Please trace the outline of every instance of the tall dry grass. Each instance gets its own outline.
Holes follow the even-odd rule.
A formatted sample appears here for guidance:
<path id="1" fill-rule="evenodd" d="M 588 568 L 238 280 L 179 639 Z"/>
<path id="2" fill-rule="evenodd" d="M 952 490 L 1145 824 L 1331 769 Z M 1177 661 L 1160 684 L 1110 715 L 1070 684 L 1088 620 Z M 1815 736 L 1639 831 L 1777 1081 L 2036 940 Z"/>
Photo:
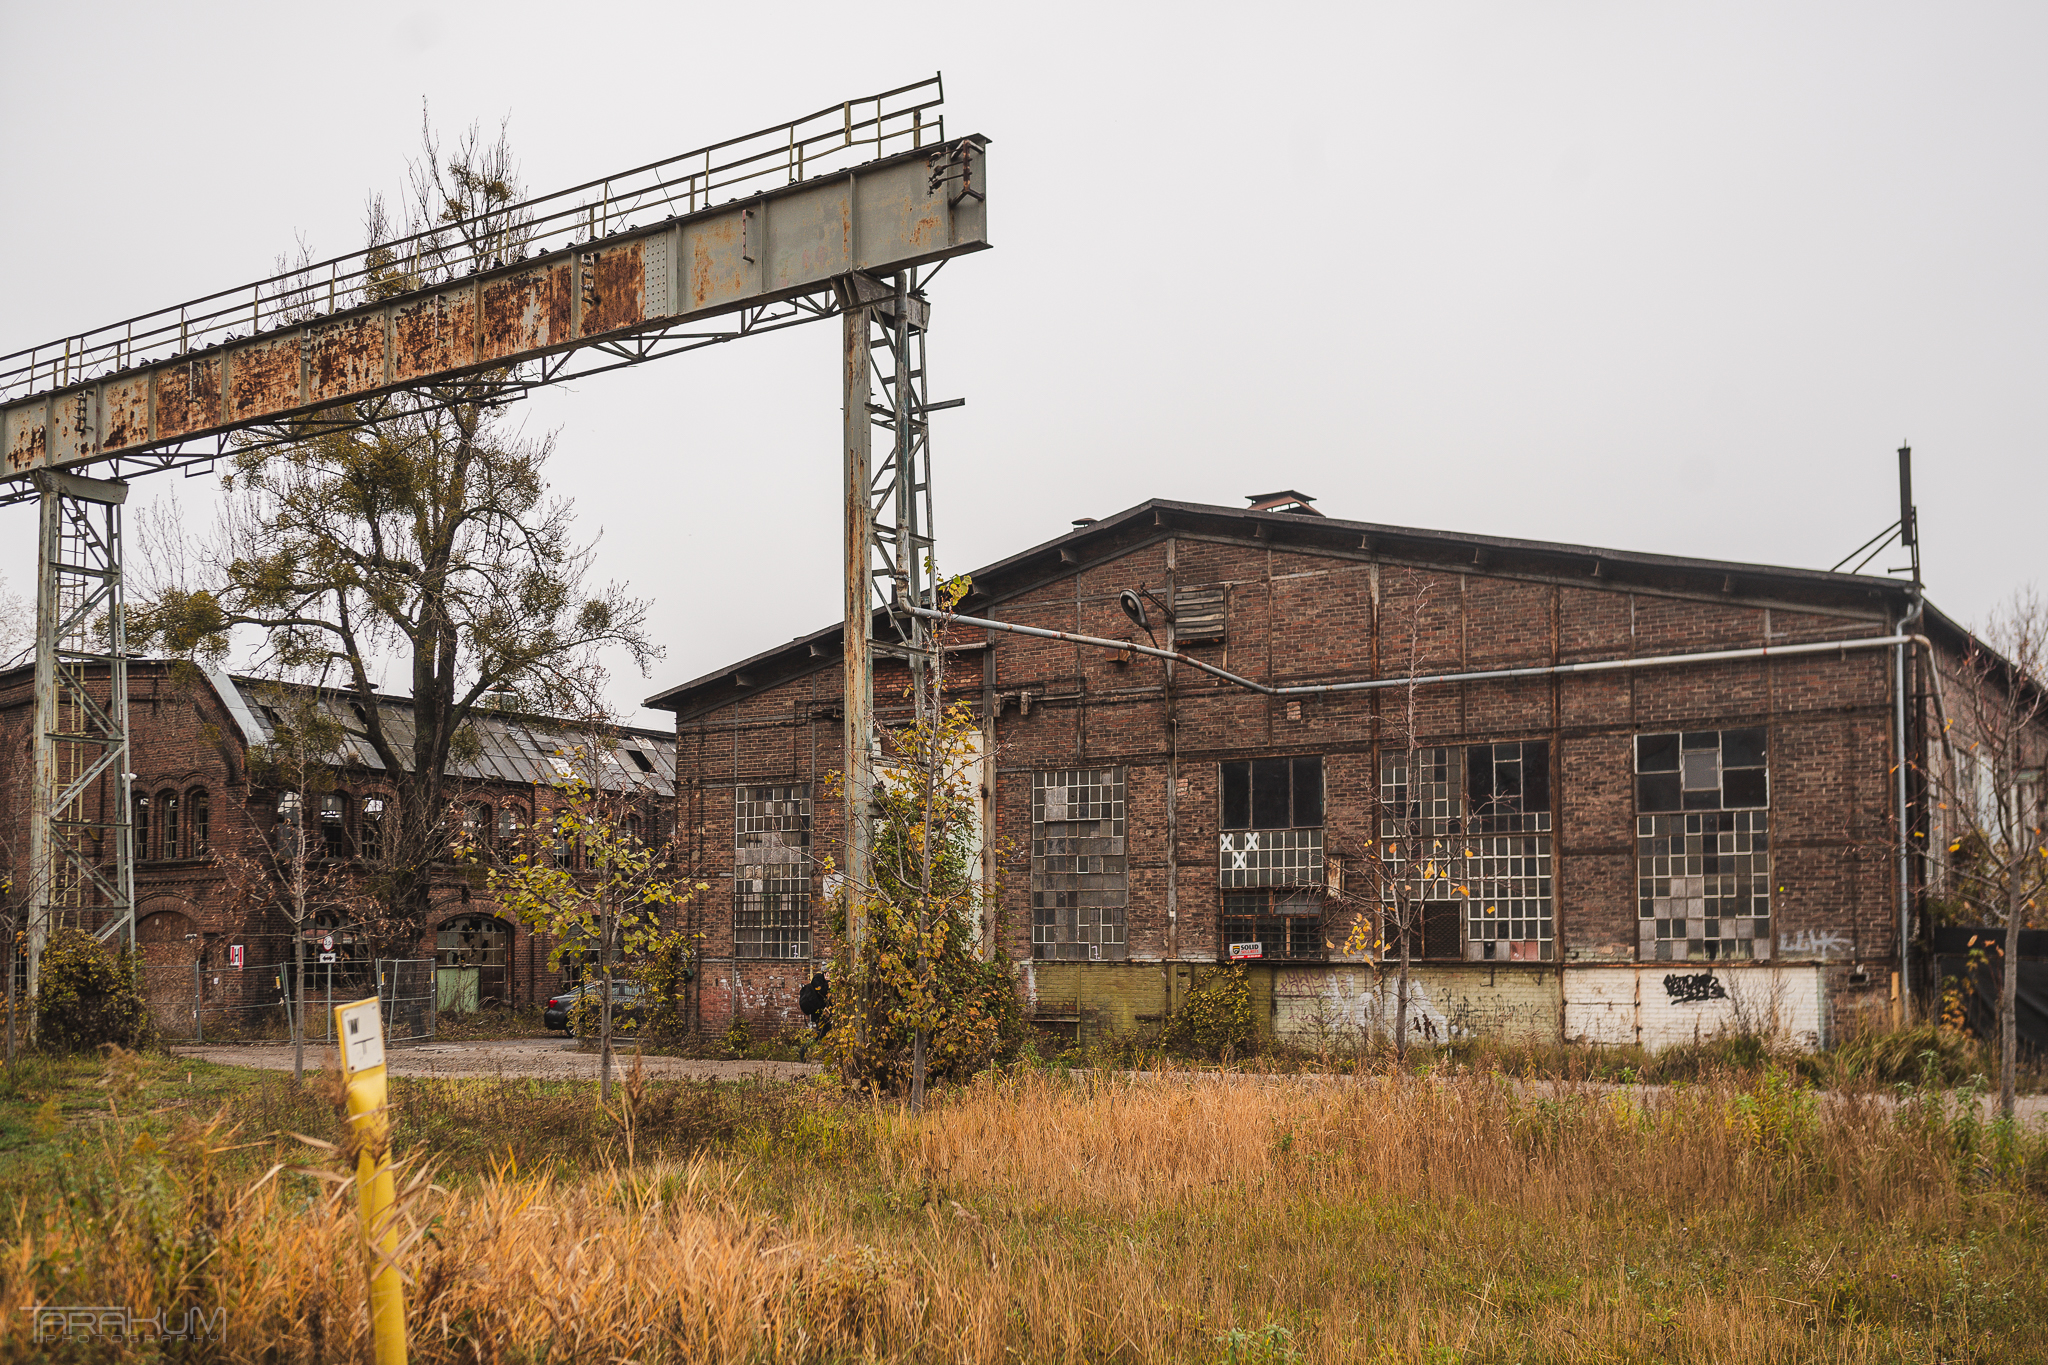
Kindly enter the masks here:
<path id="1" fill-rule="evenodd" d="M 417 1361 L 1060 1361 L 1646 1360 L 1733 1361 L 2034 1359 L 2047 1298 L 2036 1148 L 2008 1135 L 2003 1146 L 1931 1100 L 1902 1109 L 1852 1098 L 1828 1104 L 1775 1078 L 1635 1096 L 1485 1079 L 1171 1077 L 1106 1081 L 1029 1076 L 986 1080 L 946 1096 L 923 1117 L 819 1094 L 707 1153 L 590 1171 L 415 1172 L 406 1267 Z M 333 1178 L 233 1173 L 235 1139 L 219 1121 L 189 1124 L 154 1151 L 106 1145 L 99 1174 L 63 1203 L 1 1214 L 0 1329 L 18 1342 L 32 1302 L 226 1307 L 231 1337 L 209 1360 L 366 1360 L 362 1281 L 351 1191 Z"/>

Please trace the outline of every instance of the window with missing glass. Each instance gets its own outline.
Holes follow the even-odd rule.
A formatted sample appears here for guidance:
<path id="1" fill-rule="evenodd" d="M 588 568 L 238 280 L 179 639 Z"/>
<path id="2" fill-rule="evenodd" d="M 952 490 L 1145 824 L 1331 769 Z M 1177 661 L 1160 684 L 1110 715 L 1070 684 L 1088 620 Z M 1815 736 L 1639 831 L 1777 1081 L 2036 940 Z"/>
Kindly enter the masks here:
<path id="1" fill-rule="evenodd" d="M 1323 846 L 1324 793 L 1322 760 L 1318 755 L 1228 762 L 1219 765 L 1220 808 L 1219 883 L 1222 889 L 1321 885 L 1324 879 Z"/>
<path id="2" fill-rule="evenodd" d="M 1664 961 L 1768 960 L 1770 952 L 1768 733 L 1762 727 L 1638 735 L 1634 747 L 1638 823 L 1639 959 Z"/>
<path id="3" fill-rule="evenodd" d="M 811 792 L 808 783 L 737 787 L 735 791 L 734 916 L 734 952 L 737 957 L 755 959 L 807 959 L 811 956 L 810 887 Z"/>
<path id="4" fill-rule="evenodd" d="M 1219 765 L 1219 885 L 1222 895 L 1220 926 L 1223 956 L 1274 959 L 1322 958 L 1325 950 L 1321 926 L 1322 901 L 1320 889 L 1325 880 L 1323 841 L 1324 776 L 1321 756 L 1300 756 L 1227 762 Z"/>
<path id="5" fill-rule="evenodd" d="M 1031 893 L 1033 916 L 1033 956 L 1041 960 L 1121 960 L 1127 956 L 1128 861 L 1125 771 L 1120 767 L 1035 772 L 1032 781 Z"/>
<path id="6" fill-rule="evenodd" d="M 1380 896 L 1388 911 L 1379 951 L 1397 955 L 1402 918 L 1406 917 L 1411 956 L 1479 961 L 1555 961 L 1552 804 L 1548 742 L 1525 740 L 1463 746 L 1430 746 L 1411 754 L 1396 750 L 1381 759 Z"/>
<path id="7" fill-rule="evenodd" d="M 1326 951 L 1321 929 L 1322 901 L 1316 892 L 1305 890 L 1261 889 L 1223 892 L 1222 932 L 1226 957 L 1288 960 L 1321 959 Z M 1246 951 L 1256 943 L 1256 954 Z"/>
<path id="8" fill-rule="evenodd" d="M 358 850 L 361 856 L 370 860 L 381 860 L 385 853 L 385 822 L 387 811 L 387 798 L 383 796 L 368 796 L 362 803 L 358 825 Z"/>

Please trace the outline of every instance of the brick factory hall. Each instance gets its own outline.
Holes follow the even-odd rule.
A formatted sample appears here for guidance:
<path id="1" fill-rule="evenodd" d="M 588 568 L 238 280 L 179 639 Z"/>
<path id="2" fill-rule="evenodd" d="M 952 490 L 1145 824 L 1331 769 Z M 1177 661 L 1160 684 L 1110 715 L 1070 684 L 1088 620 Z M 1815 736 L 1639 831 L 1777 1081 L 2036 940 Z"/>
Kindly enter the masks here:
<path id="1" fill-rule="evenodd" d="M 1237 508 L 1151 500 L 974 571 L 961 616 L 1166 648 L 1269 689 L 1361 684 L 1345 690 L 1262 693 L 1182 661 L 952 621 L 943 632 L 948 692 L 973 704 L 980 724 L 982 874 L 1001 885 L 1001 913 L 984 926 L 986 950 L 1013 958 L 1031 1019 L 1081 1039 L 1150 1028 L 1220 963 L 1243 962 L 1266 1028 L 1300 1042 L 1390 1029 L 1395 1002 L 1385 950 L 1350 933 L 1372 902 L 1357 892 L 1386 820 L 1413 817 L 1449 850 L 1445 895 L 1414 916 L 1411 1026 L 1424 1037 L 1671 1044 L 1741 1025 L 1818 1047 L 1857 1010 L 1888 1009 L 1900 960 L 1902 913 L 1915 918 L 1923 868 L 1913 846 L 1924 825 L 1924 794 L 1897 778 L 1900 742 L 1915 756 L 1929 739 L 1930 665 L 1946 673 L 1966 642 L 1961 630 L 1892 579 L 1367 524 L 1322 515 L 1304 494 L 1282 490 Z M 838 849 L 842 820 L 830 776 L 841 767 L 840 627 L 834 624 L 660 693 L 647 704 L 675 712 L 678 822 L 685 860 L 714 886 L 695 911 L 705 953 L 692 1007 L 699 1028 L 772 1030 L 797 1023 L 796 990 L 830 954 L 819 860 Z M 906 662 L 877 658 L 878 724 L 905 720 Z M 1119 603 L 1136 593 L 1146 623 Z"/>

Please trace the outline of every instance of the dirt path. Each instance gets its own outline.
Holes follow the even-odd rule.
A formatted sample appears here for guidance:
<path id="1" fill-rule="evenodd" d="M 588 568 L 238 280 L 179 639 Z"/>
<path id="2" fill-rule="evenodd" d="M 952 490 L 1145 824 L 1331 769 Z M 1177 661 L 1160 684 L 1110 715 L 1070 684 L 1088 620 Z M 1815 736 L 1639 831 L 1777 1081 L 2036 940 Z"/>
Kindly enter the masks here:
<path id="1" fill-rule="evenodd" d="M 575 1041 L 567 1038 L 531 1038 L 525 1039 L 427 1043 L 391 1049 L 386 1057 L 390 1075 L 449 1078 L 504 1077 L 548 1079 L 596 1079 L 599 1055 L 579 1050 Z M 815 1064 L 769 1061 L 716 1060 L 650 1056 L 642 1059 L 647 1076 L 674 1079 L 792 1079 L 817 1073 L 821 1068 Z M 193 1057 L 219 1064 L 290 1071 L 294 1056 L 288 1044 L 174 1046 L 176 1055 Z M 307 1066 L 315 1070 L 328 1059 L 330 1049 L 320 1046 L 307 1047 Z M 619 1075 L 631 1064 L 629 1052 L 618 1056 Z"/>

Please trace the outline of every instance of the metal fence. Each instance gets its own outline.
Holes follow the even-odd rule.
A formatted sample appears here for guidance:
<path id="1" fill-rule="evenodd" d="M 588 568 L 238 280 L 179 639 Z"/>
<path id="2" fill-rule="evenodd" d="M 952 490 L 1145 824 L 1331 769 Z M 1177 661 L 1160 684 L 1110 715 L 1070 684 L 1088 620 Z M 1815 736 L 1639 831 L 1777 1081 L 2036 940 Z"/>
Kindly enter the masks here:
<path id="1" fill-rule="evenodd" d="M 376 995 L 381 1001 L 387 1039 L 396 1042 L 423 1041 L 436 1035 L 435 963 L 433 958 L 306 962 L 304 995 L 295 999 L 296 975 L 292 962 L 229 967 L 194 964 L 146 965 L 142 970 L 148 1000 L 158 1031 L 166 1040 L 195 1042 L 286 1041 L 292 1036 L 292 1017 L 299 1016 L 308 1042 L 332 1042 L 332 1006 Z"/>

